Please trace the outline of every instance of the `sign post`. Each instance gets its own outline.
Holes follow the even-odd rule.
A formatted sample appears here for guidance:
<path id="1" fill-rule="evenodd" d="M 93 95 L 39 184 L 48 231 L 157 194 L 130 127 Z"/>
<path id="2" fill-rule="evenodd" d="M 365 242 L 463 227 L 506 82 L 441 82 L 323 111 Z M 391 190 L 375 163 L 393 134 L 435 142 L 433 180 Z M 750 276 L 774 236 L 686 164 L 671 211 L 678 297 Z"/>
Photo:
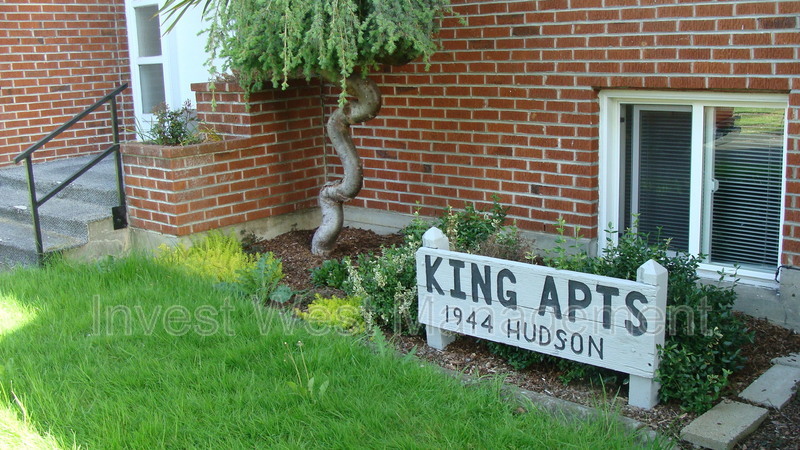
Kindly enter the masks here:
<path id="1" fill-rule="evenodd" d="M 431 228 L 423 235 L 423 245 L 416 257 L 419 310 L 419 319 L 426 327 L 429 346 L 442 350 L 454 340 L 456 334 L 465 334 L 630 374 L 629 404 L 648 409 L 656 405 L 659 386 L 654 380 L 658 364 L 657 346 L 663 344 L 665 329 L 667 271 L 655 261 L 647 261 L 637 270 L 637 282 L 450 251 L 448 240 L 438 228 Z"/>

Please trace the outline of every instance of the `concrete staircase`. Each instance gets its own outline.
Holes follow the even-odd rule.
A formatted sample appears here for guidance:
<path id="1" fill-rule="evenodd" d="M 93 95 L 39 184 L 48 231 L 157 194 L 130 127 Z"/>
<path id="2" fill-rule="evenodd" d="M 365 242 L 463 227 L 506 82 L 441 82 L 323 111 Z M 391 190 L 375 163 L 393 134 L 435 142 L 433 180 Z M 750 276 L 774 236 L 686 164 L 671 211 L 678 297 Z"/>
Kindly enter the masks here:
<path id="1" fill-rule="evenodd" d="M 114 159 L 111 154 L 42 206 L 39 210 L 45 252 L 80 250 L 90 242 L 92 229 L 113 230 L 111 207 L 118 205 Z M 0 169 L 0 269 L 6 267 L 35 264 L 37 259 L 25 168 L 24 164 Z M 34 165 L 34 173 L 39 199 L 90 161 L 91 157 L 82 156 Z"/>

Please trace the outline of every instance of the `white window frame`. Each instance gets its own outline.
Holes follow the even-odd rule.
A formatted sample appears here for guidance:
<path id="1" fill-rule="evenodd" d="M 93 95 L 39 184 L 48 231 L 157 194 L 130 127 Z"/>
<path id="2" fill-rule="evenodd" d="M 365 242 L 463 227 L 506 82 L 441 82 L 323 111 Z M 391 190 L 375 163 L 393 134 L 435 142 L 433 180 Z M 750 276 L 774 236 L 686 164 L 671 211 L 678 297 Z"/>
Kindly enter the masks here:
<path id="1" fill-rule="evenodd" d="M 134 113 L 138 126 L 148 129 L 153 116 L 151 111 L 144 111 L 142 103 L 142 92 L 140 72 L 140 65 L 151 64 L 161 64 L 163 73 L 165 100 L 171 102 L 170 69 L 166 63 L 167 43 L 163 35 L 161 37 L 161 55 L 145 57 L 140 56 L 136 22 L 136 8 L 155 6 L 160 9 L 162 6 L 160 0 L 126 0 L 125 5 L 128 36 L 129 53 L 131 69 L 131 75 L 134 103 Z M 162 21 L 161 30 L 165 29 Z"/>
<path id="2" fill-rule="evenodd" d="M 153 57 L 139 57 L 138 41 L 136 23 L 135 8 L 154 5 L 162 8 L 165 0 L 125 0 L 125 6 L 127 26 L 132 88 L 134 93 L 134 113 L 141 126 L 147 126 L 153 119 L 149 111 L 143 111 L 141 96 L 141 83 L 138 64 L 161 63 L 163 68 L 165 100 L 171 109 L 179 109 L 188 98 L 196 108 L 194 94 L 191 90 L 191 84 L 209 81 L 210 76 L 205 63 L 208 57 L 205 47 L 207 34 L 199 32 L 207 27 L 202 18 L 202 7 L 198 6 L 188 10 L 169 33 L 163 34 L 170 24 L 165 22 L 164 15 L 160 14 L 161 28 L 161 55 Z"/>
<path id="3" fill-rule="evenodd" d="M 623 154 L 620 119 L 622 104 L 672 106 L 690 106 L 692 110 L 692 158 L 691 181 L 693 186 L 703 186 L 704 144 L 704 108 L 709 107 L 762 107 L 788 110 L 788 95 L 765 93 L 726 93 L 708 92 L 625 90 L 604 90 L 599 93 L 600 115 L 599 124 L 599 162 L 598 251 L 603 252 L 608 242 L 617 243 L 617 233 L 608 233 L 609 228 L 619 231 L 622 227 L 620 220 L 624 186 L 620 183 L 622 175 L 620 171 Z M 754 270 L 740 269 L 738 275 L 745 283 L 774 285 L 773 274 Z M 692 226 L 689 232 L 689 252 L 696 254 L 700 253 L 702 231 L 699 226 Z M 731 272 L 731 267 L 708 263 L 704 263 L 699 266 L 698 275 L 706 277 L 717 276 L 720 270 Z M 703 196 L 691 196 L 690 212 L 692 219 L 703 216 L 703 201 L 709 193 L 703 192 Z M 782 202 L 780 218 L 779 256 L 782 252 L 785 206 Z M 788 112 L 784 130 L 783 168 L 786 167 L 788 136 Z M 782 199 L 786 196 L 786 176 L 784 171 L 782 185 Z"/>

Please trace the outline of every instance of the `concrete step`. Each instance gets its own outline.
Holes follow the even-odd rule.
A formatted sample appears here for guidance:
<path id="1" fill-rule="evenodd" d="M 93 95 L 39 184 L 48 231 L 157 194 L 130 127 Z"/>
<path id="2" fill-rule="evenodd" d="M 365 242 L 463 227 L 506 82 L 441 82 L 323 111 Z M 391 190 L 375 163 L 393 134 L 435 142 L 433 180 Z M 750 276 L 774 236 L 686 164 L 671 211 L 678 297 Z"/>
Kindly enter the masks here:
<path id="1" fill-rule="evenodd" d="M 12 267 L 19 265 L 32 265 L 38 262 L 32 225 L 22 222 L 0 217 L 0 266 Z M 64 235 L 47 231 L 43 233 L 43 245 L 46 253 L 54 251 L 75 248 L 86 242 L 73 236 Z"/>
<path id="2" fill-rule="evenodd" d="M 680 434 L 681 438 L 695 445 L 711 449 L 731 449 L 736 443 L 756 430 L 768 415 L 768 409 L 737 402 L 723 401 L 684 427 Z"/>
<path id="3" fill-rule="evenodd" d="M 775 364 L 739 394 L 740 398 L 765 407 L 781 409 L 791 400 L 795 393 L 797 384 L 800 383 L 800 368 L 787 365 Z"/>
<path id="4" fill-rule="evenodd" d="M 771 362 L 774 364 L 777 364 L 791 367 L 800 368 L 800 353 L 793 353 L 783 357 L 774 358 Z"/>
<path id="5" fill-rule="evenodd" d="M 43 231 L 72 236 L 84 240 L 88 238 L 88 224 L 95 221 L 102 220 L 110 216 L 111 210 L 109 206 L 68 199 L 64 199 L 57 196 L 47 202 L 39 208 L 40 223 Z M 27 193 L 0 185 L 0 217 L 22 223 L 31 224 L 31 212 L 28 204 Z"/>
<path id="6" fill-rule="evenodd" d="M 118 204 L 116 174 L 113 156 L 107 158 L 85 173 L 72 184 L 39 208 L 40 221 L 45 252 L 73 249 L 85 245 L 89 240 L 90 224 L 104 221 L 111 217 L 111 207 Z M 0 267 L 7 266 L 35 264 L 38 259 L 36 254 L 25 166 L 21 165 L 0 169 Z M 34 164 L 34 173 L 38 194 L 40 198 L 83 167 L 93 156 L 84 156 L 62 160 Z"/>
<path id="7" fill-rule="evenodd" d="M 118 204 L 117 184 L 114 157 L 110 155 L 96 165 L 59 193 L 60 198 L 70 199 L 112 207 Z M 94 156 L 81 156 L 66 159 L 34 164 L 34 176 L 37 194 L 41 198 L 80 169 L 91 160 Z M 0 186 L 24 192 L 26 205 L 28 202 L 27 171 L 24 164 L 21 164 L 0 169 Z"/>

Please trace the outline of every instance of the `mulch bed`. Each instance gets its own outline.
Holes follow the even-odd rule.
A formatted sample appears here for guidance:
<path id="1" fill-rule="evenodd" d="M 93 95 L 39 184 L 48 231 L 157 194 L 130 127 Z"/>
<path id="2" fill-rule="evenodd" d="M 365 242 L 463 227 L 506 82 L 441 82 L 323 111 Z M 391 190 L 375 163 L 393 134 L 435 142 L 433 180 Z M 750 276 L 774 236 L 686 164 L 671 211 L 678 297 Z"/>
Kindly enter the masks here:
<path id="1" fill-rule="evenodd" d="M 415 350 L 418 357 L 448 369 L 461 371 L 474 375 L 505 374 L 507 382 L 515 384 L 522 388 L 582 404 L 592 406 L 604 395 L 600 387 L 588 384 L 574 383 L 566 385 L 559 380 L 560 373 L 555 367 L 544 365 L 517 371 L 487 350 L 484 343 L 472 338 L 462 337 L 441 352 L 427 346 L 422 336 L 394 336 L 392 340 L 401 352 Z M 769 368 L 773 358 L 800 351 L 800 335 L 760 319 L 743 316 L 751 330 L 755 332 L 755 343 L 742 349 L 747 361 L 745 367 L 731 376 L 731 383 L 725 397 L 732 399 L 755 379 Z M 248 251 L 272 252 L 283 261 L 284 281 L 295 290 L 314 293 L 315 289 L 310 281 L 310 271 L 325 260 L 310 253 L 310 243 L 314 231 L 293 231 L 269 240 L 257 241 L 249 246 Z M 772 411 L 760 429 L 739 445 L 742 449 L 765 448 L 800 448 L 800 400 L 796 397 L 783 411 Z M 623 414 L 646 423 L 666 435 L 676 438 L 681 429 L 697 416 L 683 411 L 675 403 L 659 404 L 650 412 L 627 406 L 626 387 L 605 386 L 606 397 L 613 398 Z M 402 243 L 402 237 L 398 235 L 379 235 L 371 231 L 346 227 L 340 236 L 336 250 L 328 259 L 339 259 L 345 256 L 353 257 L 363 253 L 379 253 L 382 246 Z M 322 295 L 330 295 L 329 289 L 322 289 Z"/>

